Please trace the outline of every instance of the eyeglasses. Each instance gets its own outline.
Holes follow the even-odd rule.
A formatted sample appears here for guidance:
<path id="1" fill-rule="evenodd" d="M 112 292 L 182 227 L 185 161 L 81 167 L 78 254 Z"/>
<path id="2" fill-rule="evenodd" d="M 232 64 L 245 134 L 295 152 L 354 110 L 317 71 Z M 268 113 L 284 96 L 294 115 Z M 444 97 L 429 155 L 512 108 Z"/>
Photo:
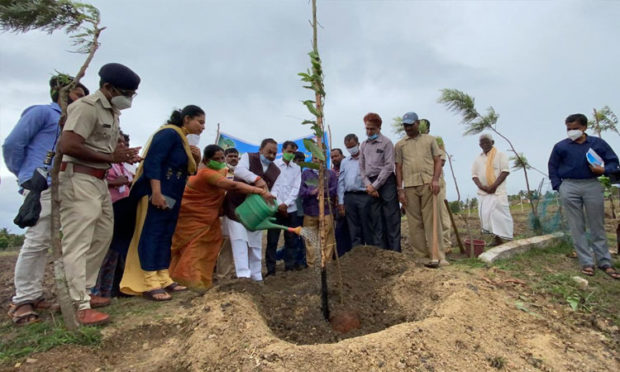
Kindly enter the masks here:
<path id="1" fill-rule="evenodd" d="M 118 91 L 121 95 L 131 98 L 134 98 L 138 93 L 134 90 L 128 90 L 120 89 L 115 87 L 114 89 Z"/>

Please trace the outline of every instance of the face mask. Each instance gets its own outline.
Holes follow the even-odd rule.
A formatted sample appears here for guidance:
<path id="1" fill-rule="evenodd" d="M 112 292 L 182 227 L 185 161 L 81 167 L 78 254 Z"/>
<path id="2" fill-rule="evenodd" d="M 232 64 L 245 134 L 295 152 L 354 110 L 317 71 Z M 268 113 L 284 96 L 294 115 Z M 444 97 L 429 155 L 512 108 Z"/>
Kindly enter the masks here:
<path id="1" fill-rule="evenodd" d="M 294 153 L 284 153 L 283 152 L 282 157 L 285 161 L 289 162 L 294 159 L 295 155 Z"/>
<path id="2" fill-rule="evenodd" d="M 368 140 L 374 140 L 378 138 L 378 134 L 375 134 L 371 136 L 368 136 Z"/>
<path id="3" fill-rule="evenodd" d="M 131 107 L 132 103 L 133 97 L 128 97 L 123 95 L 119 95 L 111 98 L 110 102 L 113 106 L 119 110 L 123 110 Z"/>
<path id="4" fill-rule="evenodd" d="M 220 170 L 224 168 L 226 168 L 226 163 L 213 160 L 211 160 L 207 163 L 207 167 L 214 170 Z"/>
<path id="5" fill-rule="evenodd" d="M 264 155 L 260 154 L 260 157 L 261 163 L 267 166 L 271 164 L 272 162 L 271 160 L 267 159 Z"/>
<path id="6" fill-rule="evenodd" d="M 567 133 L 568 138 L 569 138 L 573 141 L 575 141 L 580 138 L 583 134 L 583 131 L 576 129 L 572 130 L 568 130 Z"/>
<path id="7" fill-rule="evenodd" d="M 359 152 L 359 145 L 356 145 L 356 146 L 349 148 L 347 148 L 347 150 L 350 154 L 350 155 L 354 156 L 358 154 Z"/>
<path id="8" fill-rule="evenodd" d="M 190 146 L 198 146 L 200 140 L 200 136 L 195 134 L 188 134 L 186 137 Z"/>

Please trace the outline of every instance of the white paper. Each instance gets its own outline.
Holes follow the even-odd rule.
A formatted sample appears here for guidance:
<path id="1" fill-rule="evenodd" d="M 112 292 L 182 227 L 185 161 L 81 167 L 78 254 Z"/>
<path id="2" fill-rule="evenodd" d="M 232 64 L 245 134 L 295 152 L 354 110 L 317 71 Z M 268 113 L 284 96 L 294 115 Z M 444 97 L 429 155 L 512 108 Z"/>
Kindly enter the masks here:
<path id="1" fill-rule="evenodd" d="M 187 138 L 189 145 L 194 146 L 198 146 L 198 145 L 200 141 L 200 136 L 195 134 L 189 134 L 188 133 Z"/>

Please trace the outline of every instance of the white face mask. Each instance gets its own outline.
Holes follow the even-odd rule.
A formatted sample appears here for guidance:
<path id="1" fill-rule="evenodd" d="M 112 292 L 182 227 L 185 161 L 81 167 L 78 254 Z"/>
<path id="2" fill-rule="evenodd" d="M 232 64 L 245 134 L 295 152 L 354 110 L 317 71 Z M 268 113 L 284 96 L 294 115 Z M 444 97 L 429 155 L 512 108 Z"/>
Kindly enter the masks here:
<path id="1" fill-rule="evenodd" d="M 572 140 L 572 141 L 576 141 L 578 139 L 583 135 L 583 131 L 578 129 L 574 129 L 572 130 L 568 130 L 567 133 L 568 138 Z"/>
<path id="2" fill-rule="evenodd" d="M 188 144 L 192 146 L 198 146 L 200 140 L 200 136 L 195 134 L 188 134 L 187 136 Z"/>
<path id="3" fill-rule="evenodd" d="M 359 152 L 359 145 L 357 145 L 351 148 L 347 148 L 347 151 L 353 156 L 357 155 Z"/>
<path id="4" fill-rule="evenodd" d="M 119 95 L 111 98 L 110 102 L 113 106 L 119 110 L 123 110 L 131 107 L 132 103 L 133 97 L 128 97 L 123 95 Z"/>

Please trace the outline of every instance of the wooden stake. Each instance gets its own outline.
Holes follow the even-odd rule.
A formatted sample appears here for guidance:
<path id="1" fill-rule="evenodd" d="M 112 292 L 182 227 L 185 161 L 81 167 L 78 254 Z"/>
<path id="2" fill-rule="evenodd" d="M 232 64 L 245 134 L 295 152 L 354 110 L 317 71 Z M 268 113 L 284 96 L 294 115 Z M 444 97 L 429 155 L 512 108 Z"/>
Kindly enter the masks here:
<path id="1" fill-rule="evenodd" d="M 452 226 L 455 232 L 456 237 L 458 245 L 459 245 L 460 252 L 461 254 L 465 254 L 465 250 L 462 242 L 460 236 L 458 229 L 455 223 L 453 215 L 450 209 L 450 206 L 448 201 L 444 199 L 444 203 L 448 212 L 451 223 Z"/>

